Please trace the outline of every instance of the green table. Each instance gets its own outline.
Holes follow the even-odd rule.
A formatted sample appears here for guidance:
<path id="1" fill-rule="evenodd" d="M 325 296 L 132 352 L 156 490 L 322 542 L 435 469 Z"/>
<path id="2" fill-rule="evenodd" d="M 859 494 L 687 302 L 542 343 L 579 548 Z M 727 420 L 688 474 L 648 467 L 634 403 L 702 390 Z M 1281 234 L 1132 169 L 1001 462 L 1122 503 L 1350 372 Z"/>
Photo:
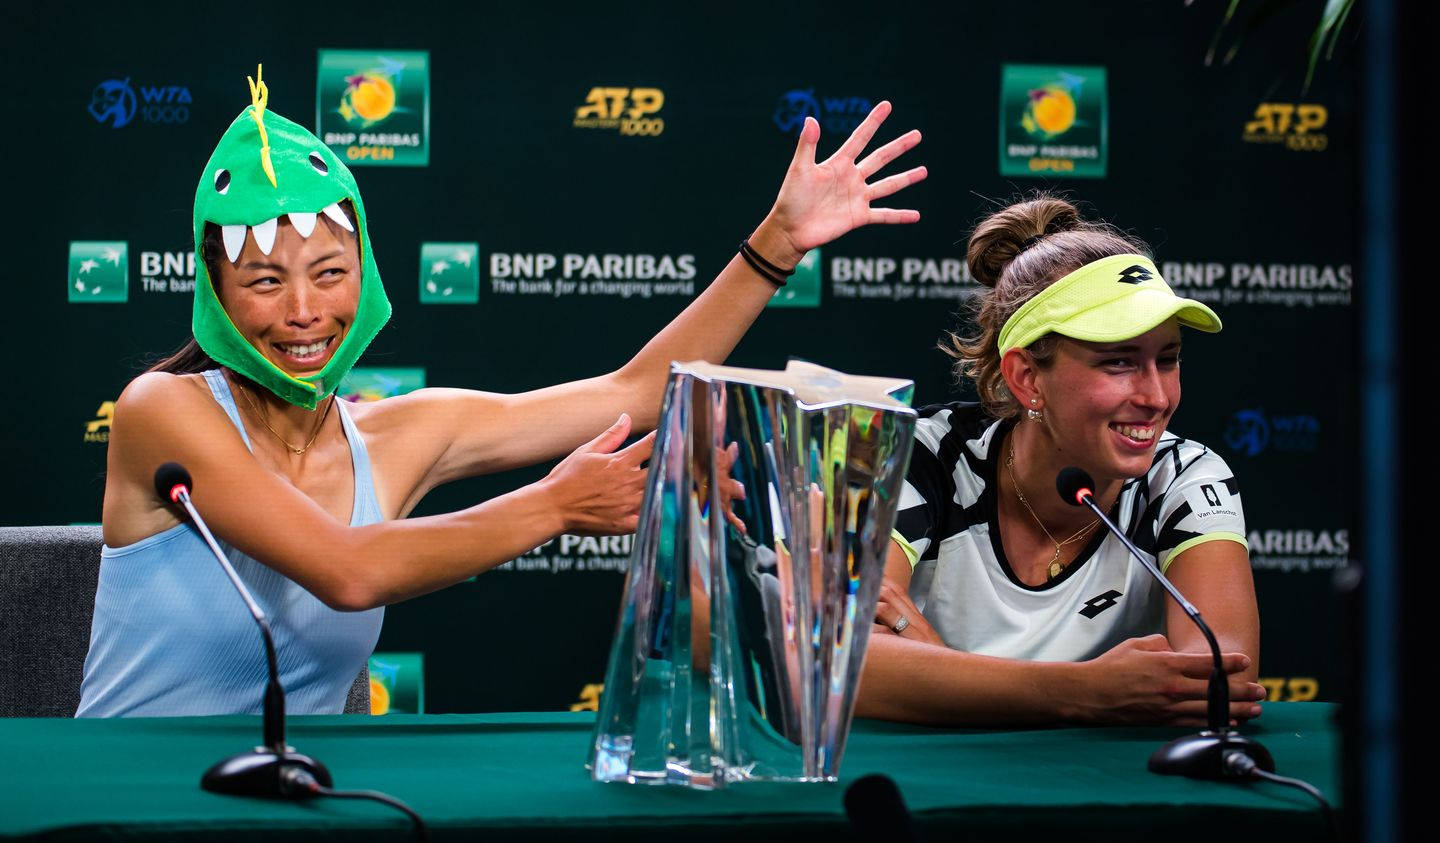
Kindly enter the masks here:
<path id="1" fill-rule="evenodd" d="M 593 718 L 589 713 L 518 713 L 514 714 L 297 717 L 290 720 L 290 742 L 328 765 L 339 788 L 374 788 L 404 799 L 429 822 L 433 839 L 651 838 L 757 840 L 779 837 L 844 839 L 843 789 L 851 780 L 878 771 L 892 776 L 928 839 L 1103 840 L 1142 835 L 1150 840 L 1220 839 L 1210 833 L 1222 826 L 1251 839 L 1320 839 L 1322 818 L 1308 795 L 1275 785 L 1201 782 L 1149 774 L 1144 765 L 1153 748 L 1183 730 L 1161 728 L 942 730 L 858 720 L 836 785 L 744 783 L 717 792 L 593 783 L 582 768 Z M 0 837 L 254 839 L 411 839 L 410 823 L 394 810 L 375 803 L 325 800 L 298 804 L 213 795 L 198 788 L 199 776 L 212 762 L 258 743 L 258 717 L 95 720 L 0 719 Z M 1339 741 L 1330 704 L 1273 704 L 1246 731 L 1271 749 L 1281 773 L 1306 779 L 1337 801 Z"/>

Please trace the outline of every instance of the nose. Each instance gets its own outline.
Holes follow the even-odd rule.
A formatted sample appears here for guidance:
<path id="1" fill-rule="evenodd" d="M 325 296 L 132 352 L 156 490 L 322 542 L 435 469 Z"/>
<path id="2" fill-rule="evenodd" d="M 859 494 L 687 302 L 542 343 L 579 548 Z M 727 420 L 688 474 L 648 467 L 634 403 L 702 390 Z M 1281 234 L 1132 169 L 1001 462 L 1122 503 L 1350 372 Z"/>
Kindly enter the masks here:
<path id="1" fill-rule="evenodd" d="M 1152 362 L 1138 372 L 1134 386 L 1134 400 L 1139 406 L 1159 414 L 1163 414 L 1170 409 L 1170 402 L 1165 380 L 1167 375 Z"/>
<path id="2" fill-rule="evenodd" d="M 316 324 L 321 318 L 318 309 L 318 303 L 319 297 L 311 285 L 303 282 L 288 285 L 288 295 L 286 321 L 288 325 L 301 328 L 307 328 Z"/>

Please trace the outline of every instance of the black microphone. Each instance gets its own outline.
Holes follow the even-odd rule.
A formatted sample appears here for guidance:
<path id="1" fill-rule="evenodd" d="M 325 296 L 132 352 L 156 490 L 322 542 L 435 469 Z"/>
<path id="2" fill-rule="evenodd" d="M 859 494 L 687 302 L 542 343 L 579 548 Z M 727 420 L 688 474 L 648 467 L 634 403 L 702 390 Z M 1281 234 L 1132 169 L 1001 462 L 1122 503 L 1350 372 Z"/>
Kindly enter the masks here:
<path id="1" fill-rule="evenodd" d="M 1164 575 L 1155 563 L 1141 553 L 1097 505 L 1093 493 L 1094 481 L 1084 470 L 1076 467 L 1065 467 L 1057 476 L 1056 487 L 1062 499 L 1072 506 L 1087 506 L 1177 602 L 1206 638 L 1211 650 L 1213 665 L 1208 688 L 1208 728 L 1198 734 L 1178 738 L 1156 750 L 1149 760 L 1149 770 L 1163 774 L 1175 774 L 1204 779 L 1225 779 L 1243 777 L 1227 759 L 1236 752 L 1249 757 L 1258 768 L 1271 773 L 1276 769 L 1271 755 L 1262 745 L 1230 729 L 1228 684 L 1217 639 L 1198 611 Z"/>
<path id="2" fill-rule="evenodd" d="M 221 760 L 206 771 L 201 780 L 202 789 L 236 795 L 307 798 L 315 793 L 295 787 L 293 781 L 295 772 L 306 771 L 322 786 L 328 788 L 334 783 L 329 772 L 318 760 L 297 753 L 285 741 L 285 697 L 280 681 L 274 644 L 267 618 L 240 579 L 191 501 L 189 492 L 193 486 L 189 472 L 179 463 L 167 462 L 159 467 L 154 476 L 155 489 L 162 500 L 182 506 L 239 594 L 259 627 L 266 652 L 269 679 L 264 693 L 263 714 L 264 745 L 253 750 Z"/>
<path id="3" fill-rule="evenodd" d="M 910 814 L 894 781 L 883 774 L 869 774 L 858 779 L 846 789 L 843 799 L 844 808 L 855 839 L 864 841 L 885 840 L 894 843 L 917 843 L 923 839 L 915 828 Z"/>

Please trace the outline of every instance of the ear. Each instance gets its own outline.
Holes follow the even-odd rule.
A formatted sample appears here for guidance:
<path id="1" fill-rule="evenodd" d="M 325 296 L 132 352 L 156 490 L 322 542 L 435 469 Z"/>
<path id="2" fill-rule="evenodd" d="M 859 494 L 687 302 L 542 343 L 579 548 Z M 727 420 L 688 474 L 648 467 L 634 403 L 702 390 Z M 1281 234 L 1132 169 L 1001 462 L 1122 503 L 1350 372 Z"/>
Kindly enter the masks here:
<path id="1" fill-rule="evenodd" d="M 1043 410 L 1044 398 L 1041 392 L 1039 382 L 1041 370 L 1028 350 L 1023 348 L 1016 348 L 1009 351 L 1002 357 L 1000 370 L 1008 388 L 1023 409 Z"/>

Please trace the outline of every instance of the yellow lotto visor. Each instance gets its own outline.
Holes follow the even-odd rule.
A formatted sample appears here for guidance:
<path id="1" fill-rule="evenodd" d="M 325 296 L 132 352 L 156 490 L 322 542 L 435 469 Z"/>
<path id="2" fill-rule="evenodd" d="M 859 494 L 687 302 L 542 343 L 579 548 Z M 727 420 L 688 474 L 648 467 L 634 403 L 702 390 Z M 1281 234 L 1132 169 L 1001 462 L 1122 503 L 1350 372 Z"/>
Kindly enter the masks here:
<path id="1" fill-rule="evenodd" d="M 1112 342 L 1133 338 L 1145 333 L 1174 316 L 1181 325 L 1212 333 L 1220 331 L 1223 325 L 1217 314 L 1203 303 L 1177 296 L 1166 283 L 1152 260 L 1136 253 L 1112 256 L 1090 263 L 1066 275 L 1030 299 L 1007 320 L 999 335 L 998 346 L 1002 355 L 1014 348 L 1024 348 L 1050 332 L 1085 341 Z"/>

